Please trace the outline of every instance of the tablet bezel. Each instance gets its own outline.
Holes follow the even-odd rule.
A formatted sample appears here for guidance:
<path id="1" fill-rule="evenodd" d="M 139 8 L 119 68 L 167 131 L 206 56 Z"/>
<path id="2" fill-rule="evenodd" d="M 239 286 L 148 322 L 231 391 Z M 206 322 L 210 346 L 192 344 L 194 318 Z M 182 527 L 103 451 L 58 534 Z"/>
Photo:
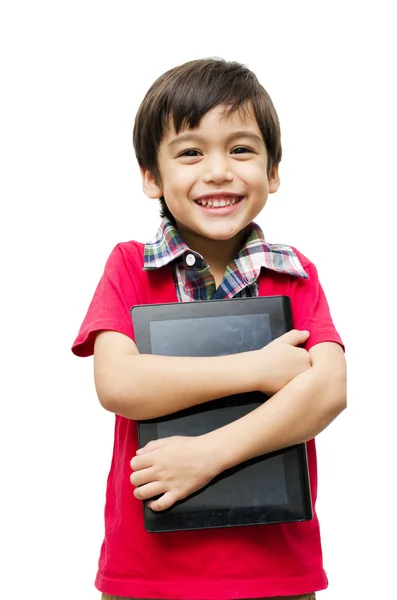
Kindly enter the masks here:
<path id="1" fill-rule="evenodd" d="M 288 503 L 258 508 L 245 508 L 229 510 L 188 510 L 184 513 L 176 512 L 184 505 L 188 505 L 189 497 L 166 511 L 153 512 L 144 501 L 144 512 L 145 528 L 150 532 L 163 532 L 210 528 L 215 528 L 305 521 L 313 518 L 307 458 L 306 444 L 299 444 L 253 460 L 258 463 L 276 454 L 283 458 Z M 135 340 L 140 353 L 152 353 L 150 334 L 150 323 L 154 321 L 174 320 L 223 316 L 236 316 L 268 313 L 273 340 L 292 328 L 290 300 L 288 296 L 271 296 L 239 299 L 215 300 L 185 303 L 176 303 L 144 305 L 135 306 L 131 310 L 135 334 Z M 143 446 L 151 440 L 159 437 L 158 424 L 174 417 L 172 415 L 149 421 L 138 421 L 139 446 Z M 254 408 L 267 399 L 262 393 L 255 392 L 242 395 L 242 404 L 250 403 Z M 242 469 L 253 461 L 249 461 L 221 475 L 208 485 L 214 484 L 218 480 Z M 210 404 L 219 403 L 219 407 L 226 406 L 228 402 L 237 402 L 238 395 L 214 401 Z M 194 407 L 186 411 L 205 411 L 205 404 L 200 407 Z"/>

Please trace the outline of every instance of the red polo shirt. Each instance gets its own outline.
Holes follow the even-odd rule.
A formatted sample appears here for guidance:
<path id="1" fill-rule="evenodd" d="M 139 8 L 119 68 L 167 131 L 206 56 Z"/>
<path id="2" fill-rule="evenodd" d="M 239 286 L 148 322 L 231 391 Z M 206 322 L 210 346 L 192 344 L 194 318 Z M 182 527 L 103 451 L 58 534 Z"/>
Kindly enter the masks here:
<path id="1" fill-rule="evenodd" d="M 135 499 L 129 479 L 131 472 L 129 464 L 138 447 L 136 422 L 116 414 L 114 447 L 107 487 L 105 513 L 105 536 L 100 555 L 96 584 L 100 591 L 120 597 L 205 600 L 297 595 L 327 588 L 327 579 L 323 566 L 319 526 L 315 509 L 317 493 L 317 472 L 315 443 L 312 439 L 307 445 L 314 518 L 307 522 L 154 534 L 144 530 L 142 503 Z M 96 333 L 101 330 L 117 331 L 135 339 L 129 311 L 136 304 L 177 302 L 175 285 L 170 265 L 150 272 L 142 270 L 144 245 L 136 242 L 127 242 L 117 245 L 108 259 L 104 272 L 72 349 L 77 356 L 91 356 Z M 309 279 L 306 279 L 263 269 L 259 281 L 259 295 L 288 295 L 291 299 L 294 328 L 309 330 L 310 336 L 306 348 L 322 342 L 342 343 L 334 327 L 324 293 L 319 282 L 315 265 L 294 249 Z"/>

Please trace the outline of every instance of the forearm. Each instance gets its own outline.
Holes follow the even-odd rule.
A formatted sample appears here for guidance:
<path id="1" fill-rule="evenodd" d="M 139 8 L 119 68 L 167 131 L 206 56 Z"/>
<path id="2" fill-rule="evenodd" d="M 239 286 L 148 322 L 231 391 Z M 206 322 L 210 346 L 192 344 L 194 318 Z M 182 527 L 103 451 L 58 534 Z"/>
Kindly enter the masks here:
<path id="1" fill-rule="evenodd" d="M 346 397 L 346 381 L 343 373 L 330 382 L 329 377 L 325 377 L 323 371 L 314 367 L 298 376 L 262 405 L 244 417 L 207 435 L 215 453 L 219 458 L 220 472 L 252 458 L 309 440 L 317 435 L 330 424 L 345 407 Z"/>
<path id="2" fill-rule="evenodd" d="M 253 352 L 219 357 L 202 357 L 198 358 L 149 355 L 115 355 L 106 365 L 100 364 L 95 377 L 99 399 L 105 408 L 122 416 L 138 420 L 156 418 L 218 398 L 234 394 L 256 390 L 256 384 L 252 356 Z M 99 393 L 99 389 L 112 389 L 110 394 Z M 100 384 L 107 378 L 106 386 Z M 108 382 L 111 377 L 111 386 Z"/>

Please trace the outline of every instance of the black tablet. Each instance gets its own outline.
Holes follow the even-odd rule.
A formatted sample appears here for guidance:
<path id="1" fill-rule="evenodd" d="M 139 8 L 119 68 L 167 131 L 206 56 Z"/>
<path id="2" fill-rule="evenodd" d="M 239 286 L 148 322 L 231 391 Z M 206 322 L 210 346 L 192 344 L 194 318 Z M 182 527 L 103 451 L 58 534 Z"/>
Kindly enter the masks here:
<path id="1" fill-rule="evenodd" d="M 206 487 L 163 512 L 152 512 L 144 501 L 144 517 L 146 530 L 154 532 L 302 521 L 313 518 L 305 443 L 295 446 L 246 462 L 221 474 Z M 265 297 L 135 306 L 131 310 L 136 342 L 139 352 L 173 356 L 217 356 L 259 349 L 292 328 L 290 301 L 286 296 Z M 268 397 L 258 392 L 227 397 L 156 419 L 138 422 L 139 443 L 141 448 L 151 440 L 175 435 L 192 436 L 204 434 L 240 418 L 266 401 Z"/>

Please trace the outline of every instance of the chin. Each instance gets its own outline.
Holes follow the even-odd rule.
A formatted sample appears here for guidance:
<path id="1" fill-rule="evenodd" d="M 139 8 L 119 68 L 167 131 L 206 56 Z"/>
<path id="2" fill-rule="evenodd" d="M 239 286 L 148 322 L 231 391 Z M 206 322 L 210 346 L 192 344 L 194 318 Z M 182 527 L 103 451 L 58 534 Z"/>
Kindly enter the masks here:
<path id="1" fill-rule="evenodd" d="M 207 237 L 221 241 L 232 239 L 238 235 L 246 228 L 246 223 L 241 225 L 233 226 L 228 226 L 208 228 L 207 233 Z"/>

